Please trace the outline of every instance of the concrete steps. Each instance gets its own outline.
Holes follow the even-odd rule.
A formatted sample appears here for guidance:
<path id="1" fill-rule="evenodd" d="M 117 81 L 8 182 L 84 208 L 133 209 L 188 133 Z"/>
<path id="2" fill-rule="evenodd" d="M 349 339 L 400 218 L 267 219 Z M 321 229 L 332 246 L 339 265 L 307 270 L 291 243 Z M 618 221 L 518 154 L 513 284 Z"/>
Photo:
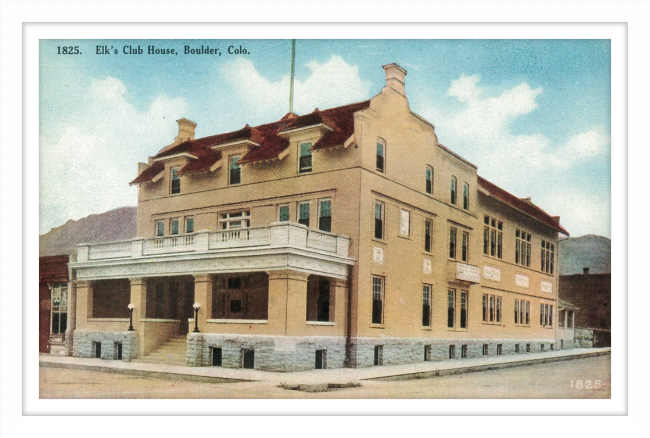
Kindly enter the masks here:
<path id="1" fill-rule="evenodd" d="M 156 350 L 143 357 L 139 357 L 133 360 L 133 362 L 140 363 L 159 364 L 185 366 L 186 364 L 186 344 L 187 340 L 185 336 L 180 336 L 171 339 L 162 345 Z"/>

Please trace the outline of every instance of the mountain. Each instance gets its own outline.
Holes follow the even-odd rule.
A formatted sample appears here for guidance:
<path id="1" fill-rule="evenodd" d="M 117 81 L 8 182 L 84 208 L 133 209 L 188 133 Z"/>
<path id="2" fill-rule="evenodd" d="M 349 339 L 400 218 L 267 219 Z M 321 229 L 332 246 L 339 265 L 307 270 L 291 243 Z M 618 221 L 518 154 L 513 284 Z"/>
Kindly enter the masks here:
<path id="1" fill-rule="evenodd" d="M 559 241 L 559 275 L 583 274 L 583 268 L 589 268 L 589 274 L 607 273 L 611 273 L 611 240 L 605 237 L 591 234 L 574 238 L 569 238 Z"/>
<path id="2" fill-rule="evenodd" d="M 64 225 L 52 229 L 47 233 L 39 236 L 39 256 L 63 255 L 68 254 L 76 254 L 76 245 L 82 243 L 94 243 L 127 240 L 136 237 L 137 219 L 136 221 L 137 207 L 123 207 L 98 214 L 94 214 L 78 220 L 68 220 Z"/>

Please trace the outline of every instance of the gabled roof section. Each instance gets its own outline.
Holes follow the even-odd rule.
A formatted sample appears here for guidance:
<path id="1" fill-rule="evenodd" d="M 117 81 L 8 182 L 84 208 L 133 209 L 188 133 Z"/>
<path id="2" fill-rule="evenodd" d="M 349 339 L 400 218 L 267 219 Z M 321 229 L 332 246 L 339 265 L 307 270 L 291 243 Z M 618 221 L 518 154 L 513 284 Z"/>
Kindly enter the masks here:
<path id="1" fill-rule="evenodd" d="M 150 181 L 159 174 L 164 171 L 165 167 L 163 162 L 158 161 L 154 163 L 149 167 L 144 170 L 137 178 L 130 182 L 130 186 L 131 185 L 139 184 L 145 182 Z"/>
<path id="2" fill-rule="evenodd" d="M 164 170 L 163 159 L 178 156 L 188 157 L 189 162 L 179 170 L 178 174 L 185 174 L 213 169 L 215 164 L 222 159 L 222 153 L 218 150 L 220 146 L 224 146 L 241 143 L 249 146 L 248 152 L 239 160 L 240 164 L 259 162 L 280 158 L 289 145 L 289 140 L 281 132 L 321 125 L 325 127 L 326 133 L 313 145 L 312 149 L 316 150 L 343 145 L 354 134 L 354 113 L 369 107 L 370 100 L 321 111 L 317 109 L 310 114 L 299 116 L 289 112 L 280 120 L 272 123 L 251 127 L 247 125 L 239 130 L 197 139 L 185 141 L 176 145 L 165 146 L 156 156 L 152 157 L 154 163 L 140 174 L 131 184 L 137 184 L 151 180 L 157 175 Z"/>
<path id="3" fill-rule="evenodd" d="M 492 197 L 501 202 L 533 218 L 555 230 L 569 237 L 569 232 L 559 224 L 559 217 L 553 217 L 537 206 L 530 201 L 521 199 L 513 195 L 478 175 L 478 185 L 482 188 Z"/>

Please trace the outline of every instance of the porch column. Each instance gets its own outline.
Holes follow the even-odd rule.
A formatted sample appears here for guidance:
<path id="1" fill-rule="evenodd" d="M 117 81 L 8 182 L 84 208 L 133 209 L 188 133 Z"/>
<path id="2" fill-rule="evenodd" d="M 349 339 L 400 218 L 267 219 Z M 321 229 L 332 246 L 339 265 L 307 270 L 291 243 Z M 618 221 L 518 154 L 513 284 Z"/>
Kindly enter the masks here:
<path id="1" fill-rule="evenodd" d="M 76 292 L 76 312 L 75 323 L 80 329 L 87 325 L 87 321 L 92 313 L 92 285 L 90 281 L 74 281 Z"/>
<path id="2" fill-rule="evenodd" d="M 147 291 L 147 282 L 145 278 L 130 278 L 130 304 L 134 305 L 133 314 L 133 326 L 138 335 L 138 356 L 143 356 L 144 354 L 145 343 L 144 334 L 144 323 L 140 320 L 146 317 Z"/>
<path id="3" fill-rule="evenodd" d="M 566 309 L 563 311 L 564 315 L 564 328 L 568 329 L 569 328 L 568 323 L 568 312 L 570 312 Z"/>
<path id="4" fill-rule="evenodd" d="M 307 285 L 308 275 L 303 273 L 289 270 L 283 271 L 273 271 L 269 272 L 269 304 L 268 317 L 269 325 L 275 333 L 282 334 L 289 336 L 299 336 L 303 334 L 306 322 L 307 296 Z"/>
<path id="5" fill-rule="evenodd" d="M 575 311 L 572 311 L 571 314 L 571 328 L 574 329 L 575 327 Z"/>
<path id="6" fill-rule="evenodd" d="M 76 285 L 74 280 L 70 280 L 67 284 L 68 284 L 68 293 L 67 326 L 65 336 L 66 355 L 71 356 L 73 351 L 73 343 L 74 331 L 76 327 Z"/>
<path id="7" fill-rule="evenodd" d="M 194 294 L 194 303 L 198 302 L 201 306 L 198 316 L 198 326 L 200 331 L 203 332 L 207 329 L 207 320 L 212 318 L 212 275 L 195 275 Z M 192 333 L 194 329 L 194 324 L 191 324 L 189 328 L 189 333 Z"/>
<path id="8" fill-rule="evenodd" d="M 346 327 L 347 323 L 346 319 L 347 309 L 347 280 L 337 279 L 332 279 L 334 291 L 334 302 L 330 304 L 330 314 L 333 314 L 335 318 L 334 320 L 338 328 L 339 327 Z M 335 306 L 332 309 L 332 304 Z"/>

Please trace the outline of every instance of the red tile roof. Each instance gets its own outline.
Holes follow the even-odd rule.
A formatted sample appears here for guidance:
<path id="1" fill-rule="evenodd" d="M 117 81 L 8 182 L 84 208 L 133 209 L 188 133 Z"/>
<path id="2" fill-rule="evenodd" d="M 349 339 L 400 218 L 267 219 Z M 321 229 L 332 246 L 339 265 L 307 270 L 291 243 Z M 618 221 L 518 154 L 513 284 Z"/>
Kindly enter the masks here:
<path id="1" fill-rule="evenodd" d="M 334 130 L 328 131 L 316 142 L 312 149 L 316 150 L 341 145 L 354 133 L 354 120 L 353 113 L 368 108 L 370 101 L 365 101 L 321 111 L 317 109 L 310 114 L 299 116 L 289 112 L 279 121 L 254 127 L 246 126 L 240 130 L 183 142 L 177 145 L 164 147 L 154 158 L 163 158 L 183 153 L 187 153 L 196 156 L 177 173 L 182 174 L 206 170 L 222 158 L 221 152 L 212 150 L 211 147 L 239 140 L 249 140 L 260 145 L 259 147 L 254 146 L 239 162 L 241 164 L 277 158 L 289 145 L 288 139 L 277 134 L 283 131 L 317 125 L 324 124 Z M 138 184 L 152 179 L 165 168 L 163 163 L 158 161 L 141 173 L 131 184 Z"/>
<path id="2" fill-rule="evenodd" d="M 531 202 L 523 200 L 498 187 L 480 176 L 478 176 L 478 182 L 479 186 L 486 190 L 492 197 L 506 204 L 515 209 L 520 211 L 537 220 L 557 231 L 558 231 L 569 237 L 569 232 L 559 224 L 559 217 L 553 217 Z"/>
<path id="3" fill-rule="evenodd" d="M 163 162 L 155 162 L 149 167 L 144 170 L 137 178 L 130 182 L 130 185 L 137 184 L 152 180 L 153 178 L 161 172 L 164 171 L 164 167 L 165 167 Z"/>

